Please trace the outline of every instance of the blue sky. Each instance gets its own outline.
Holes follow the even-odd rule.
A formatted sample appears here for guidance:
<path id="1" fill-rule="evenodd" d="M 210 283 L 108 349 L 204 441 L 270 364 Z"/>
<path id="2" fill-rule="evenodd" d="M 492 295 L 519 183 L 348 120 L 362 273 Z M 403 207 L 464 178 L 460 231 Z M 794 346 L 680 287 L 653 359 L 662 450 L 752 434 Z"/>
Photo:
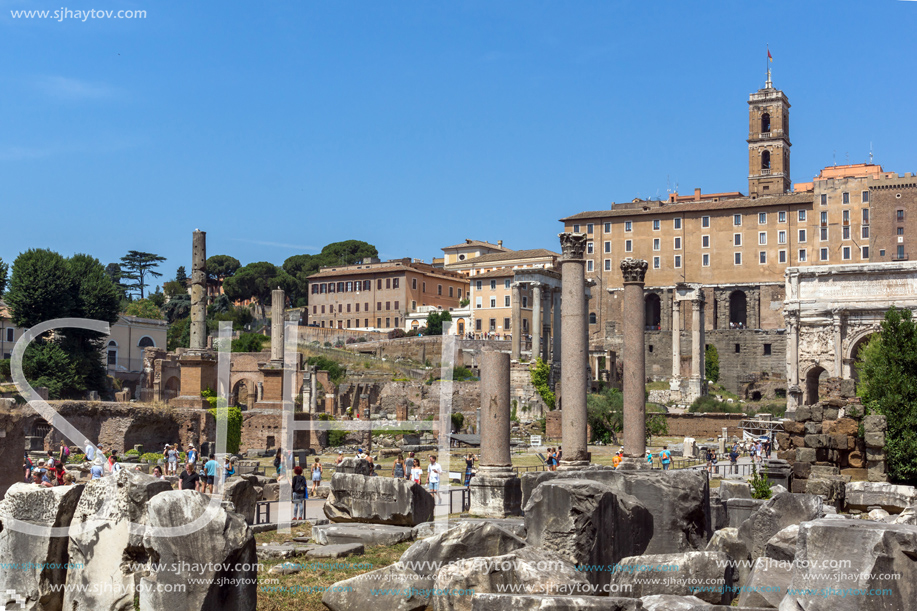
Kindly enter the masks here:
<path id="1" fill-rule="evenodd" d="M 793 181 L 808 181 L 825 164 L 866 161 L 872 143 L 876 162 L 898 173 L 917 170 L 914 120 L 917 2 L 892 0 L 658 2 L 654 1 L 347 1 L 67 0 L 58 4 L 25 0 L 0 0 L 0 254 L 7 263 L 25 248 L 46 247 L 63 253 L 88 252 L 107 264 L 133 248 L 163 254 L 166 280 L 178 265 L 190 265 L 191 233 L 196 227 L 208 231 L 208 254 L 232 254 L 244 263 L 315 252 L 328 242 L 354 238 L 374 243 L 384 258 L 441 256 L 440 247 L 470 238 L 504 242 L 509 248 L 557 248 L 558 218 L 637 197 L 665 197 L 667 189 L 747 192 L 747 95 L 763 86 L 769 42 L 775 83 L 790 97 Z M 10 10 L 147 10 L 147 19 L 13 19 Z"/>

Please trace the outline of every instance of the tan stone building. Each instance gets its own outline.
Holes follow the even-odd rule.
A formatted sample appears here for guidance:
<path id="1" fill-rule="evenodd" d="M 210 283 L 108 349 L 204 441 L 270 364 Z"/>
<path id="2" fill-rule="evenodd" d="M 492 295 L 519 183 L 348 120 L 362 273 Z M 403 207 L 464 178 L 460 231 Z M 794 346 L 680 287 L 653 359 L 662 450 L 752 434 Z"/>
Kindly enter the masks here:
<path id="1" fill-rule="evenodd" d="M 620 348 L 623 279 L 618 264 L 627 256 L 646 260 L 650 264 L 646 277 L 647 373 L 658 379 L 679 375 L 685 365 L 673 363 L 673 354 L 688 354 L 673 350 L 673 307 L 680 307 L 679 324 L 681 332 L 691 329 L 690 305 L 675 299 L 676 284 L 699 284 L 704 288 L 705 329 L 722 334 L 707 334 L 708 344 L 717 345 L 721 364 L 728 353 L 727 377 L 733 386 L 753 372 L 782 372 L 784 346 L 783 327 L 784 274 L 787 267 L 847 264 L 907 259 L 908 236 L 917 235 L 915 199 L 917 180 L 909 174 L 899 177 L 871 163 L 826 167 L 811 182 L 797 184 L 790 190 L 789 102 L 784 93 L 773 88 L 769 77 L 765 87 L 749 97 L 749 197 L 737 192 L 704 194 L 697 188 L 693 196 L 670 195 L 667 201 L 638 200 L 612 205 L 610 209 L 580 213 L 561 219 L 565 230 L 587 234 L 586 275 L 597 282 L 590 320 L 590 336 L 593 350 Z M 732 333 L 749 329 L 773 332 L 764 334 Z"/>
<path id="2" fill-rule="evenodd" d="M 421 261 L 405 258 L 381 262 L 373 262 L 347 266 L 325 267 L 309 278 L 309 324 L 327 328 L 379 330 L 392 330 L 403 326 L 405 316 L 423 306 L 438 306 L 448 310 L 458 307 L 462 299 L 468 296 L 468 280 L 462 274 L 434 267 Z"/>

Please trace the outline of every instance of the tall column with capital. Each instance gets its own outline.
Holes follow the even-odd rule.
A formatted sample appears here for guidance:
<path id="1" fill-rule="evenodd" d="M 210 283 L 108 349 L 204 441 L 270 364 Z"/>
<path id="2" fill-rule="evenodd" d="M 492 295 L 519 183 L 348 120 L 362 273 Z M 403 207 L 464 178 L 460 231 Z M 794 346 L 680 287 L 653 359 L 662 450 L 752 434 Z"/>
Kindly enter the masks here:
<path id="1" fill-rule="evenodd" d="M 689 395 L 688 400 L 692 401 L 706 393 L 706 384 L 704 379 L 705 351 L 704 310 L 705 303 L 703 291 L 698 286 L 691 300 L 692 310 L 692 366 L 691 377 L 689 381 Z"/>
<path id="2" fill-rule="evenodd" d="M 202 351 L 207 349 L 206 310 L 207 306 L 206 289 L 206 232 L 196 230 L 193 232 L 192 253 L 190 335 L 190 349 L 194 351 Z"/>
<path id="3" fill-rule="evenodd" d="M 566 232 L 559 234 L 562 250 L 562 256 L 560 261 L 562 280 L 562 328 L 563 340 L 561 344 L 562 433 L 563 443 L 562 468 L 579 468 L 589 464 L 590 458 L 587 447 L 586 362 L 588 352 L 586 340 L 587 335 L 585 265 L 584 255 L 586 243 L 586 234 Z"/>
<path id="4" fill-rule="evenodd" d="M 542 332 L 542 283 L 538 282 L 531 283 L 532 289 L 532 304 L 533 308 L 532 321 L 532 338 L 531 361 L 535 362 L 539 355 Z"/>
<path id="5" fill-rule="evenodd" d="M 513 282 L 511 286 L 512 290 L 511 299 L 511 358 L 516 361 L 520 360 L 521 350 L 522 331 L 521 300 L 521 285 L 517 282 Z"/>
<path id="6" fill-rule="evenodd" d="M 645 455 L 645 320 L 644 291 L 645 275 L 648 268 L 647 261 L 628 257 L 623 260 L 620 265 L 624 281 L 624 369 L 623 392 L 623 427 L 626 464 L 628 468 L 641 468 L 640 464 L 646 466 Z"/>
<path id="7" fill-rule="evenodd" d="M 276 364 L 283 362 L 284 354 L 284 318 L 285 294 L 283 290 L 278 287 L 272 291 L 271 297 L 272 301 L 271 310 L 271 361 Z"/>

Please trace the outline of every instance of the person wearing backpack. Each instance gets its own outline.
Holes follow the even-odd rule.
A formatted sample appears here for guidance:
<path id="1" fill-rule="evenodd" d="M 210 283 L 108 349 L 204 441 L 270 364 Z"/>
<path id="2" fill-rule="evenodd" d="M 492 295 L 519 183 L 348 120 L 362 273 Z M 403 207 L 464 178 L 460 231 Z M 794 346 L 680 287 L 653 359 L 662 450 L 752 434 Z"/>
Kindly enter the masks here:
<path id="1" fill-rule="evenodd" d="M 671 462 L 671 455 L 665 444 L 662 451 L 659 454 L 662 465 L 663 470 L 665 471 L 669 470 Z"/>
<path id="2" fill-rule="evenodd" d="M 294 476 L 291 482 L 292 490 L 293 512 L 293 520 L 304 520 L 305 509 L 304 502 L 307 497 L 307 483 L 306 478 L 302 475 L 303 471 L 301 466 L 296 466 L 294 469 Z"/>
<path id="3" fill-rule="evenodd" d="M 66 463 L 70 455 L 70 450 L 63 440 L 60 440 L 60 447 L 59 456 L 58 458 L 60 463 Z"/>

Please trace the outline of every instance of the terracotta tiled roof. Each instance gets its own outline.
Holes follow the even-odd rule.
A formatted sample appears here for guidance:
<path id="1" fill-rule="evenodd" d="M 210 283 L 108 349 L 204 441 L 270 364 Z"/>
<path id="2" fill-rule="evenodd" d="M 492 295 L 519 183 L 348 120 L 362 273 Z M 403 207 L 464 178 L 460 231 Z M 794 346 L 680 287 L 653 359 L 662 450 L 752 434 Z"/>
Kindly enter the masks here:
<path id="1" fill-rule="evenodd" d="M 469 276 L 469 280 L 472 281 L 488 278 L 507 277 L 512 277 L 515 271 L 511 268 L 505 268 L 503 269 L 493 270 Z"/>
<path id="2" fill-rule="evenodd" d="M 444 247 L 440 250 L 454 249 L 477 246 L 489 248 L 497 250 L 511 252 L 509 249 L 502 246 L 484 241 L 472 240 L 469 239 L 462 243 L 450 246 Z"/>
<path id="3" fill-rule="evenodd" d="M 486 254 L 461 262 L 464 265 L 472 264 L 476 266 L 481 263 L 502 262 L 538 258 L 560 257 L 560 254 L 546 249 L 532 249 L 524 250 Z M 454 265 L 460 264 L 451 264 L 450 267 Z"/>
<path id="4" fill-rule="evenodd" d="M 813 203 L 813 194 L 784 194 L 780 195 L 751 198 L 747 197 L 714 201 L 706 201 L 671 204 L 664 202 L 650 201 L 646 202 L 647 210 L 630 208 L 618 210 L 615 209 L 583 212 L 560 219 L 561 222 L 612 217 L 651 215 L 735 209 L 796 204 Z"/>
<path id="5" fill-rule="evenodd" d="M 410 271 L 424 274 L 428 276 L 441 278 L 449 280 L 468 280 L 463 276 L 455 273 L 447 272 L 437 268 L 423 269 L 419 269 L 411 266 L 399 265 L 390 265 L 392 266 L 366 267 L 361 269 L 353 268 L 344 268 L 333 271 L 330 270 L 314 274 L 308 277 L 309 282 L 314 280 L 332 278 L 362 275 L 371 275 L 394 272 L 406 272 Z"/>

